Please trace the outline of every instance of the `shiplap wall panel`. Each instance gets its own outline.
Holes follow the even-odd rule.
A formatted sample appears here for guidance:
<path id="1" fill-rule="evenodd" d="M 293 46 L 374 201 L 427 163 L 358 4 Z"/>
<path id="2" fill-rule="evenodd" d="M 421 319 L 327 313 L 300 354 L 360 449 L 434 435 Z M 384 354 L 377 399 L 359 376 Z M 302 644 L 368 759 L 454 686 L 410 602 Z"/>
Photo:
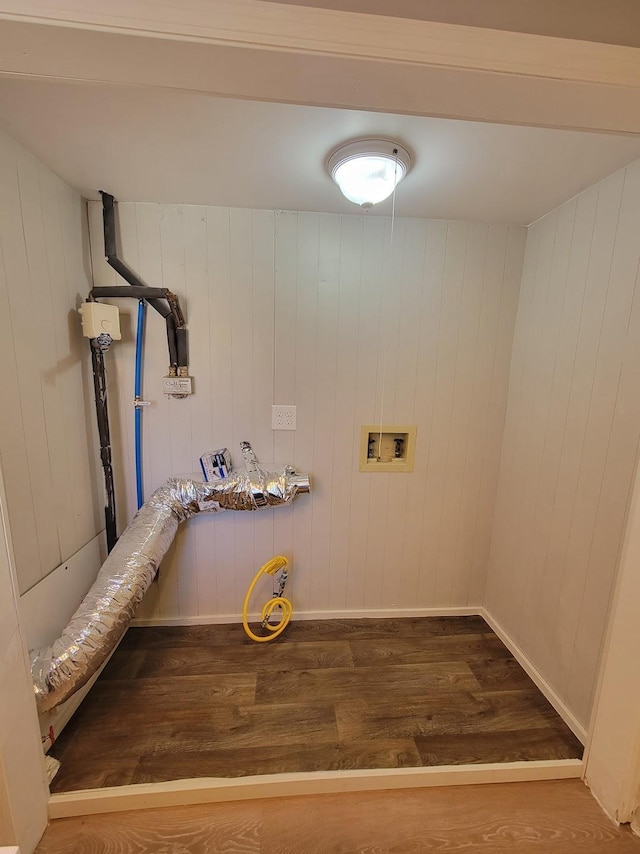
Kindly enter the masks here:
<path id="1" fill-rule="evenodd" d="M 533 605 L 537 627 L 534 641 L 539 661 L 546 663 L 552 660 L 554 637 L 553 626 L 560 589 L 557 580 L 560 573 L 561 538 L 566 527 L 565 510 L 571 497 L 567 465 L 571 461 L 564 448 L 571 452 L 572 432 L 569 428 L 569 412 L 581 322 L 586 293 L 587 274 L 598 199 L 598 187 L 581 194 L 577 201 L 568 272 L 565 287 L 560 339 L 553 380 L 552 399 L 552 419 L 549 428 L 547 467 L 551 480 L 552 510 L 544 540 L 547 544 L 543 558 L 540 600 Z M 546 602 L 546 612 L 541 606 Z"/>
<path id="2" fill-rule="evenodd" d="M 421 318 L 423 307 L 423 282 L 426 236 L 426 230 L 421 220 L 406 220 L 403 245 L 397 244 L 402 253 L 397 263 L 401 272 L 401 293 L 397 299 L 398 323 L 396 330 L 397 363 L 403 369 L 396 371 L 394 387 L 394 407 L 391 422 L 401 424 L 416 424 L 416 398 L 420 391 L 417 384 L 417 375 Z M 403 477 L 399 478 L 390 477 L 388 481 L 389 487 L 389 507 L 387 533 L 385 545 L 384 565 L 388 568 L 396 566 L 403 556 L 403 549 L 407 535 L 407 518 L 410 478 Z M 396 608 L 400 603 L 402 586 L 395 571 L 383 571 L 382 582 L 382 600 Z"/>
<path id="3" fill-rule="evenodd" d="M 231 290 L 231 346 L 227 368 L 231 373 L 231 397 L 225 401 L 221 401 L 221 405 L 231 405 L 232 417 L 232 435 L 238 436 L 238 441 L 251 438 L 253 427 L 253 352 L 252 331 L 254 320 L 254 311 L 252 301 L 252 243 L 251 210 L 230 210 L 229 255 Z M 211 522 L 219 527 L 229 526 L 235 543 L 235 571 L 227 572 L 227 580 L 235 602 L 241 594 L 242 580 L 238 578 L 237 568 L 243 567 L 244 574 L 254 563 L 254 526 L 249 519 L 238 514 L 229 519 L 216 519 Z M 225 440 L 213 444 L 230 446 L 236 465 L 240 463 L 237 441 L 229 443 Z"/>
<path id="4" fill-rule="evenodd" d="M 89 268 L 83 243 L 86 236 L 83 200 L 13 140 L 0 133 L 0 337 L 3 368 L 0 380 L 3 402 L 0 426 L 0 446 L 8 499 L 8 507 L 20 589 L 24 593 L 93 538 L 103 526 L 103 499 L 96 462 L 95 430 L 89 416 L 92 398 L 87 350 L 76 309 L 90 288 Z"/>
<path id="5" fill-rule="evenodd" d="M 427 467 L 425 513 L 423 521 L 424 537 L 422 552 L 422 574 L 423 585 L 420 598 L 425 596 L 437 606 L 443 606 L 446 601 L 444 597 L 449 587 L 450 573 L 442 570 L 439 560 L 442 546 L 441 532 L 448 522 L 445 512 L 445 502 L 447 487 L 447 465 L 449 461 L 449 443 L 453 427 L 452 420 L 460 329 L 466 252 L 469 225 L 462 223 L 448 223 L 447 230 L 443 282 L 443 297 L 438 334 L 438 350 L 436 356 L 436 377 Z"/>
<path id="6" fill-rule="evenodd" d="M 0 186 L 2 202 L 0 206 L 0 251 L 2 255 L 0 270 L 0 320 L 2 327 L 0 346 L 3 368 L 1 376 L 3 396 L 13 404 L 0 407 L 0 427 L 2 439 L 2 460 L 8 495 L 12 496 L 9 512 L 13 533 L 16 564 L 19 568 L 22 590 L 28 589 L 42 576 L 38 540 L 35 534 L 35 510 L 28 465 L 28 449 L 24 430 L 20 393 L 20 384 L 17 365 L 21 355 L 16 346 L 21 331 L 16 322 L 10 286 L 11 282 L 24 283 L 24 266 L 16 263 L 15 247 L 20 245 L 20 218 L 15 149 L 4 136 L 0 135 Z"/>
<path id="7" fill-rule="evenodd" d="M 47 303 L 51 313 L 46 322 L 50 332 L 57 333 L 48 337 L 48 354 L 55 357 L 55 366 L 44 374 L 43 393 L 46 408 L 60 407 L 60 417 L 47 422 L 47 437 L 53 477 L 59 491 L 59 499 L 55 506 L 61 556 L 70 556 L 76 551 L 78 542 L 88 542 L 83 538 L 92 533 L 92 529 L 79 533 L 80 522 L 75 516 L 73 495 L 76 489 L 76 479 L 89 462 L 86 455 L 83 461 L 76 460 L 77 449 L 69 440 L 74 425 L 68 416 L 69 405 L 78 394 L 78 387 L 74 384 L 70 387 L 67 381 L 68 371 L 59 369 L 65 363 L 65 348 L 59 340 L 59 331 L 68 328 L 69 322 L 76 322 L 78 316 L 70 313 L 70 307 L 75 306 L 75 294 L 69 299 L 61 299 L 53 286 L 54 281 L 63 283 L 62 296 L 68 297 L 64 249 L 60 224 L 58 197 L 55 191 L 56 178 L 41 164 L 39 171 L 42 227 L 46 252 L 46 265 Z M 76 462 L 81 462 L 81 468 L 78 472 Z M 86 349 L 83 355 L 87 361 Z"/>
<path id="8" fill-rule="evenodd" d="M 207 249 L 206 232 L 207 225 L 205 208 L 196 206 L 182 209 L 182 224 L 184 239 L 184 272 L 187 301 L 208 304 Z M 191 360 L 195 370 L 202 377 L 204 366 L 208 363 L 210 342 L 207 316 L 197 312 L 192 316 L 191 335 Z M 198 391 L 209 405 L 203 406 L 205 418 L 192 417 L 190 427 L 191 446 L 202 447 L 207 446 L 211 432 L 211 384 L 205 380 Z M 185 578 L 180 590 L 182 607 L 198 610 L 201 597 L 210 598 L 207 575 L 203 579 L 198 571 Z M 193 525 L 191 535 L 183 528 L 178 549 L 189 563 L 198 567 L 201 559 L 206 565 L 206 553 L 202 553 L 202 536 L 198 525 Z M 197 463 L 190 460 L 188 465 L 197 472 Z M 201 580 L 203 589 L 200 593 Z"/>
<path id="9" fill-rule="evenodd" d="M 316 316 L 316 356 L 317 374 L 314 389 L 316 415 L 313 448 L 313 459 L 325 459 L 326 467 L 320 485 L 321 489 L 312 518 L 311 536 L 312 550 L 310 564 L 310 598 L 318 603 L 320 609 L 326 610 L 328 606 L 328 575 L 324 569 L 329 565 L 331 546 L 331 500 L 339 475 L 335 470 L 334 451 L 335 390 L 338 369 L 337 352 L 338 310 L 340 251 L 340 220 L 336 217 L 324 215 L 320 218 L 319 231 L 319 256 Z"/>
<path id="10" fill-rule="evenodd" d="M 273 356 L 274 372 L 274 398 L 272 403 L 283 404 L 293 404 L 295 399 L 297 288 L 297 215 L 281 212 L 276 216 L 274 224 L 274 352 Z M 290 557 L 293 553 L 293 506 L 273 514 L 274 551 Z M 273 462 L 281 466 L 294 459 L 296 431 L 275 431 L 273 435 Z M 294 591 L 295 579 L 292 578 L 289 590 Z"/>
<path id="11" fill-rule="evenodd" d="M 45 550 L 40 558 L 46 562 L 52 554 L 72 554 L 74 541 L 72 516 L 69 512 L 71 487 L 68 481 L 62 403 L 55 379 L 55 371 L 42 371 L 41 367 L 50 360 L 56 365 L 57 354 L 54 318 L 54 302 L 51 291 L 50 276 L 53 270 L 46 243 L 44 212 L 40 186 L 41 165 L 24 151 L 18 161 L 18 178 L 30 289 L 30 293 L 22 292 L 26 312 L 31 312 L 31 334 L 24 344 L 36 353 L 31 375 L 26 381 L 33 396 L 30 422 L 27 431 L 34 430 L 33 443 L 34 448 L 30 453 L 37 475 L 43 486 L 43 495 L 39 495 L 37 501 L 38 531 Z M 33 382 L 35 375 L 39 375 L 40 382 Z M 51 416 L 45 421 L 45 412 Z M 57 496 L 52 502 L 52 492 Z"/>
<path id="12" fill-rule="evenodd" d="M 76 192 L 58 179 L 53 173 L 42 166 L 43 188 L 43 199 L 55 198 L 57 204 L 51 208 L 51 215 L 57 222 L 59 233 L 53 232 L 51 240 L 61 239 L 64 259 L 63 287 L 57 296 L 58 279 L 56 274 L 51 279 L 56 304 L 65 304 L 64 319 L 56 323 L 58 348 L 57 379 L 64 405 L 65 417 L 65 441 L 68 451 L 68 480 L 73 486 L 71 492 L 72 510 L 76 528 L 75 552 L 91 541 L 104 526 L 104 502 L 98 438 L 93 408 L 94 394 L 87 340 L 80 334 L 76 309 L 86 297 L 86 288 L 91 282 L 91 263 L 87 224 L 86 205 Z"/>
<path id="13" fill-rule="evenodd" d="M 588 269 L 584 311 L 582 317 L 572 394 L 574 426 L 571 433 L 571 441 L 575 449 L 576 466 L 570 475 L 574 488 L 568 516 L 569 522 L 566 539 L 563 580 L 558 601 L 555 657 L 564 663 L 568 674 L 580 663 L 575 660 L 576 627 L 586 579 L 585 569 L 588 564 L 592 530 L 602 478 L 602 456 L 605 451 L 610 429 L 611 395 L 616 390 L 603 385 L 596 386 L 596 377 L 606 364 L 609 349 L 614 343 L 613 339 L 603 340 L 604 324 L 609 296 L 609 286 L 613 283 L 614 295 L 618 293 L 621 282 L 611 282 L 610 274 L 620 208 L 624 173 L 620 172 L 601 184 Z"/>
<path id="14" fill-rule="evenodd" d="M 640 163 L 635 162 L 546 216 L 529 229 L 514 343 L 496 513 L 487 583 L 487 606 L 584 726 L 588 724 L 599 658 L 637 452 L 640 422 L 637 381 L 640 364 L 640 313 L 637 306 L 638 265 L 640 257 Z"/>
<path id="15" fill-rule="evenodd" d="M 516 315 L 519 297 L 508 285 L 514 276 L 522 277 L 523 253 L 527 244 L 525 232 L 516 228 L 509 228 L 503 274 L 503 288 L 501 294 L 497 334 L 493 354 L 493 364 L 487 422 L 486 441 L 484 445 L 482 474 L 474 528 L 473 565 L 469 576 L 469 602 L 479 597 L 484 601 L 486 584 L 486 574 L 490 548 L 503 441 L 504 416 L 507 399 L 507 386 L 504 380 L 505 364 L 510 364 L 513 338 L 513 319 Z"/>
<path id="16" fill-rule="evenodd" d="M 315 385 L 317 378 L 317 335 L 316 316 L 318 297 L 320 254 L 320 214 L 302 212 L 298 217 L 298 225 L 296 322 L 295 379 L 293 403 L 297 406 L 297 426 L 294 449 L 294 465 L 305 471 L 311 471 L 314 465 L 313 446 L 315 437 L 316 405 Z M 323 493 L 328 500 L 326 479 L 316 478 L 317 489 L 311 497 L 295 504 L 292 509 L 293 519 L 293 529 L 292 554 L 295 558 L 295 576 L 293 580 L 292 592 L 303 601 L 309 601 L 311 584 L 310 571 L 310 557 L 313 546 L 313 506 Z"/>
<path id="17" fill-rule="evenodd" d="M 339 300 L 337 326 L 335 403 L 333 430 L 334 434 L 333 461 L 334 482 L 331 505 L 330 552 L 327 576 L 328 594 L 328 609 L 333 610 L 343 609 L 346 600 L 347 576 L 343 568 L 349 564 L 350 540 L 350 514 L 344 510 L 351 507 L 353 487 L 353 468 L 357 465 L 359 434 L 354 405 L 356 398 L 358 363 L 358 345 L 357 324 L 360 311 L 363 232 L 363 220 L 354 216 L 341 219 Z"/>
<path id="18" fill-rule="evenodd" d="M 52 387 L 52 376 L 40 367 L 56 359 L 55 339 L 51 320 L 53 309 L 49 280 L 49 260 L 46 250 L 39 176 L 40 164 L 25 151 L 20 153 L 18 160 L 18 183 L 27 266 L 28 286 L 19 292 L 20 318 L 30 333 L 21 343 L 22 357 L 19 361 L 19 371 L 23 377 L 21 381 L 25 427 L 31 446 L 29 456 L 42 562 L 46 565 L 52 555 L 61 555 L 63 542 L 68 549 L 68 522 L 63 522 L 61 531 L 59 510 L 53 508 L 59 497 L 63 503 L 68 500 L 68 486 L 61 477 L 64 466 L 58 464 L 57 449 L 54 440 L 59 437 L 62 424 L 59 396 Z M 35 354 L 35 360 L 26 356 L 28 350 Z M 50 418 L 45 422 L 45 413 L 50 413 Z"/>
<path id="19" fill-rule="evenodd" d="M 172 287 L 186 303 L 195 394 L 187 400 L 164 399 L 160 388 L 167 360 L 162 319 L 149 312 L 144 365 L 144 396 L 153 403 L 143 412 L 145 495 L 170 475 L 196 472 L 201 452 L 229 446 L 236 465 L 242 465 L 237 443 L 249 438 L 262 462 L 291 463 L 312 474 L 313 492 L 287 508 L 250 513 L 206 515 L 184 526 L 139 612 L 140 617 L 187 618 L 238 615 L 251 576 L 275 552 L 292 557 L 291 593 L 296 609 L 331 612 L 480 605 L 484 575 L 495 489 L 509 373 L 510 349 L 524 248 L 524 228 L 397 219 L 393 227 L 387 218 L 124 203 L 119 208 L 122 254 L 147 282 Z M 417 424 L 418 436 L 414 473 L 359 473 L 360 427 L 381 422 Z M 109 356 L 118 443 L 131 444 L 134 303 L 129 306 L 126 337 Z M 121 526 L 135 513 L 132 451 L 123 455 Z M 297 405 L 297 431 L 271 430 L 271 403 Z M 103 251 L 100 205 L 90 204 L 90 228 L 94 259 Z M 98 259 L 94 265 L 97 284 L 113 280 L 111 269 Z"/>
<path id="20" fill-rule="evenodd" d="M 488 226 L 475 224 L 469 226 L 465 253 L 459 330 L 456 357 L 450 434 L 447 449 L 441 542 L 438 558 L 438 577 L 437 600 L 454 602 L 459 595 L 466 596 L 468 585 L 459 583 L 468 579 L 468 562 L 463 566 L 456 562 L 456 554 L 460 540 L 459 533 L 461 529 L 461 510 L 466 502 L 468 493 L 465 489 L 465 467 L 467 447 L 474 430 L 470 420 L 475 374 L 473 369 L 478 341 L 478 327 L 483 289 L 483 277 L 487 248 Z M 454 572 L 448 573 L 443 569 L 449 566 L 454 567 Z"/>
<path id="21" fill-rule="evenodd" d="M 575 200 L 565 206 L 559 213 L 552 251 L 546 258 L 550 265 L 545 268 L 549 284 L 546 296 L 545 316 L 539 329 L 540 349 L 532 399 L 534 409 L 532 432 L 528 435 L 531 454 L 529 461 L 537 472 L 523 512 L 530 514 L 531 524 L 523 544 L 527 569 L 521 593 L 523 634 L 536 629 L 532 625 L 537 617 L 535 610 L 524 607 L 526 602 L 539 601 L 542 574 L 535 571 L 534 562 L 539 559 L 537 544 L 543 542 L 552 518 L 552 505 L 540 497 L 549 494 L 555 483 L 559 462 L 557 445 L 548 438 L 555 436 L 562 426 L 563 403 L 569 393 L 566 387 L 560 386 L 561 398 L 557 398 L 557 383 L 545 381 L 549 377 L 558 378 L 555 366 L 558 362 L 565 296 L 564 283 L 567 279 L 576 213 Z"/>
<path id="22" fill-rule="evenodd" d="M 39 339 L 43 315 L 48 318 L 46 281 L 42 281 L 38 255 L 42 253 L 41 234 L 37 234 L 37 177 L 38 163 L 24 151 L 19 151 L 17 158 L 17 180 L 14 196 L 16 231 L 13 242 L 7 241 L 4 246 L 5 264 L 12 253 L 16 258 L 11 266 L 17 276 L 10 281 L 11 318 L 14 323 L 14 343 L 16 351 L 22 425 L 28 449 L 26 471 L 21 474 L 29 477 L 37 526 L 37 540 L 39 548 L 39 563 L 34 570 L 39 574 L 30 579 L 30 585 L 43 574 L 41 566 L 53 568 L 60 562 L 60 550 L 56 521 L 51 511 L 55 494 L 55 487 L 52 477 L 45 421 L 45 407 L 41 369 L 43 362 L 43 344 Z M 21 280 L 21 287 L 15 286 L 18 275 Z M 56 412 L 50 414 L 55 418 L 59 416 Z M 43 314 L 38 313 L 42 304 Z"/>
<path id="23" fill-rule="evenodd" d="M 162 283 L 164 287 L 175 288 L 184 298 L 184 311 L 188 313 L 193 291 L 193 280 L 190 275 L 194 250 L 200 233 L 199 215 L 201 208 L 185 208 L 173 205 L 168 207 L 161 224 L 162 260 Z M 197 471 L 197 463 L 192 460 L 190 450 L 192 443 L 193 420 L 191 410 L 183 407 L 170 408 L 170 450 L 173 473 L 186 473 Z M 172 561 L 172 569 L 175 573 L 175 582 L 180 610 L 197 612 L 198 602 L 198 578 L 196 573 L 187 574 L 174 570 Z M 195 565 L 196 535 L 187 531 L 184 526 L 178 530 L 175 545 L 175 555 L 180 554 L 185 562 Z"/>
<path id="24" fill-rule="evenodd" d="M 637 390 L 637 371 L 640 361 L 635 332 L 631 337 L 631 348 L 626 341 L 632 321 L 638 322 L 632 311 L 635 300 L 640 253 L 639 229 L 640 215 L 640 169 L 636 165 L 625 172 L 600 342 L 599 359 L 594 378 L 590 424 L 586 437 L 581 476 L 586 493 L 586 474 L 591 466 L 597 466 L 600 482 L 590 508 L 591 537 L 588 565 L 577 617 L 574 650 L 579 665 L 570 677 L 569 690 L 577 692 L 581 703 L 591 705 L 593 687 L 576 678 L 582 668 L 596 668 L 600 649 L 597 638 L 603 636 L 607 612 L 600 604 L 609 599 L 611 584 L 609 578 L 601 573 L 600 567 L 611 563 L 611 555 L 617 556 L 622 534 L 627 495 L 632 483 L 632 470 L 637 446 L 640 417 Z"/>
<path id="25" fill-rule="evenodd" d="M 422 292 L 416 374 L 416 391 L 414 403 L 414 424 L 419 425 L 420 435 L 416 445 L 415 471 L 422 476 L 408 479 L 404 542 L 401 558 L 403 565 L 416 567 L 423 566 L 423 552 L 424 544 L 423 523 L 426 504 L 426 480 L 434 407 L 434 393 L 437 373 L 439 329 L 443 289 L 447 228 L 447 223 L 439 221 L 429 221 L 427 225 L 424 256 L 421 273 L 421 288 Z M 399 605 L 409 607 L 423 595 L 429 575 L 425 573 L 404 573 L 399 582 Z"/>
<path id="26" fill-rule="evenodd" d="M 359 464 L 359 426 L 374 423 L 380 420 L 382 401 L 376 401 L 380 352 L 381 298 L 382 294 L 381 273 L 384 256 L 385 222 L 380 219 L 364 219 L 363 224 L 360 314 L 354 328 L 358 342 L 355 409 L 355 428 L 353 438 L 356 451 L 354 467 Z M 379 545 L 379 528 L 370 528 L 370 514 L 385 493 L 388 475 L 363 473 L 353 480 L 350 511 L 349 566 L 357 559 L 366 564 L 367 572 L 348 572 L 347 600 L 355 609 L 363 608 L 365 603 L 367 577 L 373 570 L 371 563 Z"/>
<path id="27" fill-rule="evenodd" d="M 201 400 L 198 418 L 211 426 L 206 445 L 195 449 L 199 453 L 215 450 L 229 440 L 216 441 L 216 437 L 233 436 L 232 408 L 230 404 L 232 392 L 232 376 L 229 366 L 231 347 L 231 299 L 232 285 L 230 275 L 230 213 L 227 209 L 207 208 L 205 212 L 208 299 L 203 298 L 204 309 L 199 313 L 201 323 L 208 328 L 208 358 L 203 352 L 202 374 L 195 383 L 209 384 L 211 398 L 206 395 Z M 236 607 L 235 581 L 228 567 L 235 567 L 235 542 L 229 520 L 205 517 L 193 521 L 198 540 L 197 567 L 199 595 L 199 613 L 233 612 Z M 230 447 L 231 452 L 237 457 L 237 447 Z"/>
<path id="28" fill-rule="evenodd" d="M 458 524 L 462 530 L 468 531 L 472 535 L 457 539 L 455 546 L 455 564 L 458 569 L 454 589 L 456 598 L 470 595 L 471 578 L 469 572 L 461 573 L 459 567 L 472 566 L 475 529 L 479 506 L 483 467 L 487 449 L 489 423 L 489 408 L 499 320 L 500 301 L 502 296 L 502 289 L 492 288 L 491 283 L 504 277 L 508 233 L 504 229 L 491 226 L 487 230 L 484 256 L 480 273 L 482 277 L 482 289 L 478 293 L 475 309 L 476 325 L 473 330 L 476 359 L 467 393 L 469 397 L 469 424 L 472 429 L 467 430 Z M 501 431 L 498 425 L 494 430 Z"/>
<path id="29" fill-rule="evenodd" d="M 399 347 L 403 289 L 406 293 L 405 270 L 411 254 L 407 235 L 408 221 L 397 221 L 383 244 L 382 288 L 381 295 L 379 364 L 377 397 L 381 399 L 379 423 L 406 423 L 405 402 L 401 397 L 398 382 L 411 368 L 411 361 L 402 363 L 402 370 L 399 370 Z M 372 506 L 377 514 L 374 523 L 380 535 L 380 549 L 373 557 L 372 571 L 367 577 L 369 584 L 365 601 L 366 607 L 376 607 L 375 603 L 393 603 L 395 599 L 387 597 L 395 588 L 393 571 L 404 524 L 404 485 L 406 478 L 396 479 L 388 473 L 385 477 L 386 484 L 376 480 L 375 484 L 384 489 L 384 498 L 375 502 Z M 393 287 L 384 286 L 391 278 L 395 281 Z"/>
<path id="30" fill-rule="evenodd" d="M 249 438 L 256 447 L 261 449 L 262 459 L 270 465 L 274 461 L 273 438 L 274 434 L 271 428 L 271 406 L 274 400 L 274 265 L 275 261 L 273 236 L 275 213 L 268 211 L 252 211 L 252 301 L 254 320 L 251 336 L 253 341 L 253 357 L 252 428 Z M 253 527 L 254 535 L 254 564 L 262 564 L 274 554 L 273 511 L 268 511 L 267 515 L 256 517 Z"/>

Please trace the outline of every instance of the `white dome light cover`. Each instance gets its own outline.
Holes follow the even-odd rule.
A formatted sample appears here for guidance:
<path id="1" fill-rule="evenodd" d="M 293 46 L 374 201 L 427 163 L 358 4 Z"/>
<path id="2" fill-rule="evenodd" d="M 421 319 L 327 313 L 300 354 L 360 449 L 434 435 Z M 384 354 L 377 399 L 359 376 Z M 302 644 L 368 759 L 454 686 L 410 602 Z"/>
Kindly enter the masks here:
<path id="1" fill-rule="evenodd" d="M 331 154 L 327 166 L 329 173 L 347 199 L 367 209 L 389 197 L 399 182 L 405 177 L 411 166 L 411 158 L 409 152 L 401 145 L 392 141 L 379 139 L 368 139 L 351 142 L 340 147 Z"/>

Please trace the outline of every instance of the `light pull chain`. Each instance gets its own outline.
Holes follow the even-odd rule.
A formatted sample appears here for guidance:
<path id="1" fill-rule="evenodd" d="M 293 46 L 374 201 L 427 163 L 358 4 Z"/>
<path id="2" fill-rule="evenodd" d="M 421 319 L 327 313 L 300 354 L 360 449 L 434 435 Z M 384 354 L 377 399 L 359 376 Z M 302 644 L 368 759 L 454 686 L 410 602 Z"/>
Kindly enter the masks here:
<path id="1" fill-rule="evenodd" d="M 383 356 L 383 363 L 379 431 L 378 460 L 380 460 L 382 449 L 382 438 L 384 418 L 384 399 L 386 375 L 387 345 L 387 334 L 385 329 L 384 339 Z M 398 158 L 398 149 L 394 148 L 393 152 L 395 160 L 394 171 L 394 186 L 392 196 L 392 209 L 390 233 L 389 250 L 388 254 L 389 258 L 388 271 L 390 271 L 390 266 L 393 256 L 393 249 L 395 218 L 396 192 L 397 182 Z M 380 317 L 379 328 L 385 328 Z M 384 270 L 385 266 L 383 262 L 383 280 L 382 287 L 384 287 Z M 380 308 L 382 315 L 382 295 L 381 293 Z"/>

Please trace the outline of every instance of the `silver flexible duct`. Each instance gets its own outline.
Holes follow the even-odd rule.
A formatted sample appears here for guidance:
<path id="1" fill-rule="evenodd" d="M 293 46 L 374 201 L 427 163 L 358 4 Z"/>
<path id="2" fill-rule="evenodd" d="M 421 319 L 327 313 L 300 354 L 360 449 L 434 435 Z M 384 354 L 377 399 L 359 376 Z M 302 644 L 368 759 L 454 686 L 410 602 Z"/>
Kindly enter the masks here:
<path id="1" fill-rule="evenodd" d="M 246 472 L 234 474 L 223 480 L 209 483 L 173 478 L 157 490 L 140 509 L 105 561 L 96 580 L 60 637 L 51 646 L 31 652 L 31 670 L 38 712 L 45 712 L 60 704 L 86 683 L 101 666 L 122 637 L 137 607 L 154 578 L 160 563 L 174 539 L 179 523 L 201 512 L 216 512 L 224 510 L 252 510 L 289 504 L 298 494 L 311 492 L 309 475 L 297 473 L 291 466 L 275 473 L 261 468 L 249 443 L 240 443 L 248 466 Z"/>

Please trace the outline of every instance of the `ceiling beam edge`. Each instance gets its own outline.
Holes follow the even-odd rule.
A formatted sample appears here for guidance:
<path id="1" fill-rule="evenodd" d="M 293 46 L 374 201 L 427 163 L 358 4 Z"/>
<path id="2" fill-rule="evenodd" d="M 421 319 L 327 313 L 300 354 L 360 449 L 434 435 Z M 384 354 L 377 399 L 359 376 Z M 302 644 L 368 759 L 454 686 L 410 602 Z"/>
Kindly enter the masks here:
<path id="1" fill-rule="evenodd" d="M 610 86 L 640 87 L 640 49 L 630 47 L 434 22 L 264 2 L 260 0 L 182 0 L 158 4 L 148 0 L 112 0 L 107 6 L 100 0 L 66 0 L 63 6 L 58 0 L 0 0 L 0 19 L 183 41 L 312 55 L 356 58 L 421 66 L 507 74 Z"/>

